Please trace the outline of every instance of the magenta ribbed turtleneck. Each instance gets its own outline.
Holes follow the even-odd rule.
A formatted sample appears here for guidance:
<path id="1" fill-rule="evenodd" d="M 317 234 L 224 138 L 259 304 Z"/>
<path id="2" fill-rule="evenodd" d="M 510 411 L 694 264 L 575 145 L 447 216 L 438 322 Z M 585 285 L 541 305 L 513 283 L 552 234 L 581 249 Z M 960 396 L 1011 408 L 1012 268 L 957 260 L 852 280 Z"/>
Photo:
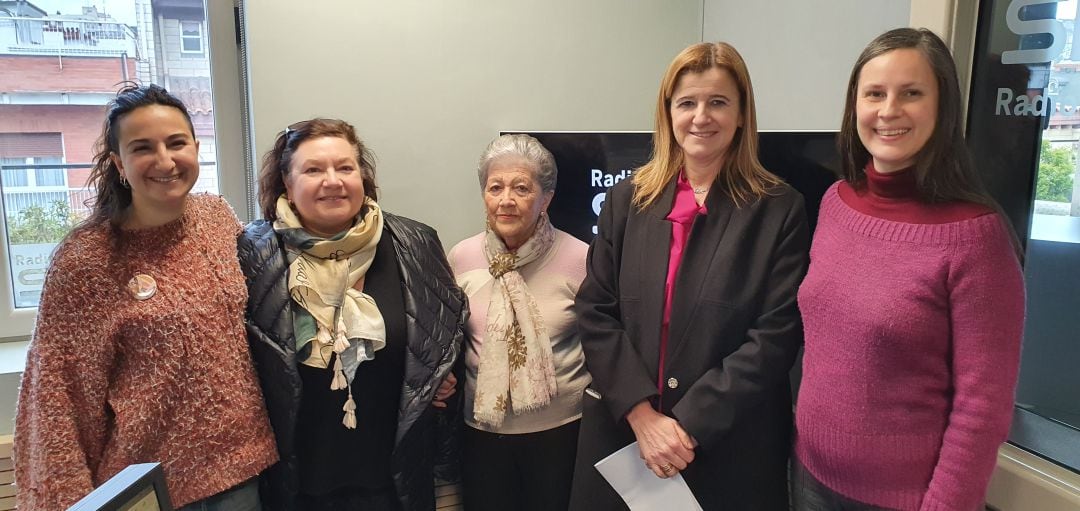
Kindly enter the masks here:
<path id="1" fill-rule="evenodd" d="M 893 173 L 881 173 L 876 170 L 871 162 L 865 169 L 866 185 L 864 189 L 857 191 L 846 182 L 840 182 L 838 189 L 840 198 L 848 205 L 860 213 L 890 221 L 920 224 L 942 224 L 960 221 L 992 213 L 990 209 L 982 205 L 960 202 L 929 204 L 920 202 L 917 197 L 917 186 L 914 168 L 910 167 Z"/>

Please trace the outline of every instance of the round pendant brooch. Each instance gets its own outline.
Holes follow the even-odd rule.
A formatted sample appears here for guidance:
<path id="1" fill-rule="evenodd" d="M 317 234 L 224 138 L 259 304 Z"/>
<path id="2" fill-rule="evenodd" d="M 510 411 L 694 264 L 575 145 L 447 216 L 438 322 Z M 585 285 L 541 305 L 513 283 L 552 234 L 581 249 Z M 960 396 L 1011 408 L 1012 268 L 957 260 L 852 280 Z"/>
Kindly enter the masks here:
<path id="1" fill-rule="evenodd" d="M 156 294 L 157 286 L 155 279 L 151 276 L 146 274 L 138 274 L 129 280 L 127 287 L 132 296 L 138 300 L 145 300 L 149 299 Z"/>

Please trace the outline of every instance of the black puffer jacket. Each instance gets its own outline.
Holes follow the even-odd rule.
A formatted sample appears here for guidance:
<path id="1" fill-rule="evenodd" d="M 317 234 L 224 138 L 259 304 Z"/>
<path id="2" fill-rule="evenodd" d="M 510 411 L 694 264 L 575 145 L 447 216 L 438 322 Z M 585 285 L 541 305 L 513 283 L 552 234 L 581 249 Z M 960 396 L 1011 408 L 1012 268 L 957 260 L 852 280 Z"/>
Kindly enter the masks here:
<path id="1" fill-rule="evenodd" d="M 453 366 L 462 345 L 468 300 L 455 283 L 436 233 L 428 226 L 406 218 L 385 213 L 384 235 L 391 235 L 400 271 L 407 326 L 407 349 L 396 440 L 391 467 L 394 482 L 404 511 L 434 510 L 433 471 L 437 451 L 454 450 L 448 441 L 437 447 L 436 424 L 457 424 L 453 418 L 436 417 L 442 413 L 430 406 L 437 387 Z M 260 220 L 248 225 L 238 242 L 239 257 L 249 291 L 246 319 L 249 344 L 277 441 L 280 461 L 262 474 L 261 485 L 263 508 L 270 510 L 294 510 L 299 486 L 294 436 L 302 391 L 296 358 L 291 309 L 292 303 L 287 290 L 287 263 L 283 247 L 269 222 Z M 445 439 L 453 435 L 438 435 Z"/>

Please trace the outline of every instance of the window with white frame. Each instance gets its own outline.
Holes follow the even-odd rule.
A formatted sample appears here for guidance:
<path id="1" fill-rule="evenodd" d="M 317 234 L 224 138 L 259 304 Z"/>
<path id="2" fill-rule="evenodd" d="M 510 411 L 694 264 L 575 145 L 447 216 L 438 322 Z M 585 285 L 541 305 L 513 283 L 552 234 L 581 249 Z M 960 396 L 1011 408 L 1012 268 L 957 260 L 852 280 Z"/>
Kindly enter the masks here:
<path id="1" fill-rule="evenodd" d="M 17 218 L 28 206 L 44 206 L 46 202 L 62 196 L 66 190 L 67 179 L 63 164 L 62 133 L 0 133 L 0 183 L 3 187 L 4 210 L 10 224 L 12 218 Z"/>
<path id="2" fill-rule="evenodd" d="M 202 41 L 202 23 L 199 21 L 180 21 L 181 47 L 181 53 L 190 54 L 200 54 L 203 52 Z"/>
<path id="3" fill-rule="evenodd" d="M 35 207 L 46 208 L 57 200 L 67 200 L 67 179 L 62 157 L 37 157 L 15 158 L 0 157 L 0 168 L 2 172 L 4 211 L 9 225 L 20 217 L 29 208 Z"/>

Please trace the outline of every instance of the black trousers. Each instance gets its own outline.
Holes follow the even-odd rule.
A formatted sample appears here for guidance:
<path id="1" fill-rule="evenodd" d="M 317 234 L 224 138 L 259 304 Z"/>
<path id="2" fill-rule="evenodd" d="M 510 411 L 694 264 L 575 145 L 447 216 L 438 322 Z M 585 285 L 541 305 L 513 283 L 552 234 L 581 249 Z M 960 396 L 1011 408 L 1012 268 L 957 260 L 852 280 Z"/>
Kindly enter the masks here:
<path id="1" fill-rule="evenodd" d="M 514 435 L 485 432 L 466 426 L 463 438 L 463 480 L 465 511 L 506 511 L 511 510 L 534 511 L 564 510 L 568 509 L 580 420 L 562 426 L 541 432 Z"/>
<path id="2" fill-rule="evenodd" d="M 304 511 L 401 511 L 401 505 L 393 486 L 376 490 L 356 488 L 342 488 L 325 495 L 314 496 L 302 494 L 297 497 L 297 509 Z"/>

